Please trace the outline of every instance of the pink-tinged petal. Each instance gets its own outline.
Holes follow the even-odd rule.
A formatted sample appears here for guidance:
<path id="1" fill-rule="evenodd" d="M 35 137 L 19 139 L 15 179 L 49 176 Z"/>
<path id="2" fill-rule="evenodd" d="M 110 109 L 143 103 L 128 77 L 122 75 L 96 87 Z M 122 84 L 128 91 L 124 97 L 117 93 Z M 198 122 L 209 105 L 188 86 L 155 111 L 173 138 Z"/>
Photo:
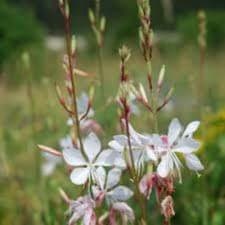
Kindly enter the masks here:
<path id="1" fill-rule="evenodd" d="M 93 132 L 97 134 L 98 134 L 102 133 L 102 129 L 100 125 L 94 120 L 90 119 L 84 119 L 86 120 L 82 120 L 80 124 L 82 132 L 87 133 Z"/>
<path id="2" fill-rule="evenodd" d="M 170 156 L 168 155 L 170 154 L 166 154 L 166 155 L 162 157 L 161 161 L 158 166 L 157 168 L 157 172 L 159 175 L 160 176 L 164 178 L 165 176 L 166 178 L 172 169 L 173 171 L 173 162 Z"/>
<path id="3" fill-rule="evenodd" d="M 75 168 L 72 172 L 70 176 L 71 181 L 75 184 L 77 185 L 81 185 L 86 183 L 88 179 L 90 173 L 90 169 L 88 168 Z"/>
<path id="4" fill-rule="evenodd" d="M 109 145 L 109 147 L 119 152 L 122 152 L 124 149 L 124 147 L 117 142 L 118 141 L 113 140 L 111 141 L 110 141 L 108 145 Z"/>
<path id="5" fill-rule="evenodd" d="M 123 202 L 117 202 L 113 204 L 112 209 L 120 213 L 122 217 L 126 217 L 128 221 L 133 222 L 135 218 L 133 210 L 125 203 Z"/>
<path id="6" fill-rule="evenodd" d="M 174 206 L 173 200 L 171 196 L 166 196 L 161 203 L 161 212 L 164 216 L 167 222 L 172 216 L 174 216 L 175 215 Z"/>
<path id="7" fill-rule="evenodd" d="M 108 197 L 112 199 L 114 201 L 126 201 L 133 196 L 133 192 L 128 188 L 124 186 L 121 186 L 123 185 L 117 187 L 111 191 L 107 193 Z"/>
<path id="8" fill-rule="evenodd" d="M 196 132 L 200 124 L 200 122 L 198 121 L 194 121 L 190 123 L 189 123 L 183 134 L 183 137 L 192 137 L 194 132 Z"/>
<path id="9" fill-rule="evenodd" d="M 92 191 L 95 202 L 99 207 L 102 203 L 105 197 L 105 191 L 103 191 L 97 186 L 92 186 Z"/>
<path id="10" fill-rule="evenodd" d="M 146 174 L 141 180 L 139 184 L 139 189 L 142 194 L 143 194 L 148 200 L 152 191 L 153 185 L 153 175 L 151 174 Z"/>
<path id="11" fill-rule="evenodd" d="M 83 144 L 84 146 L 84 150 L 90 162 L 94 162 L 93 161 L 99 152 L 100 152 L 101 148 L 101 144 L 98 138 L 95 133 L 91 133 L 84 139 Z"/>
<path id="12" fill-rule="evenodd" d="M 72 166 L 82 166 L 87 164 L 84 158 L 79 150 L 75 149 L 64 149 L 62 153 L 63 153 L 63 157 L 66 163 Z"/>
<path id="13" fill-rule="evenodd" d="M 95 180 L 98 185 L 101 189 L 102 190 L 104 189 L 106 178 L 106 172 L 104 168 L 102 167 L 98 167 L 95 172 Z"/>
<path id="14" fill-rule="evenodd" d="M 186 156 L 185 154 L 185 159 L 187 167 L 191 170 L 198 171 L 200 171 L 204 169 L 204 167 L 196 155 L 192 154 L 187 154 Z"/>
<path id="15" fill-rule="evenodd" d="M 178 119 L 176 119 L 176 118 L 172 120 L 169 126 L 168 133 L 168 139 L 169 145 L 171 145 L 176 141 L 180 134 L 182 130 L 182 127 Z"/>
<path id="16" fill-rule="evenodd" d="M 90 209 L 87 209 L 84 215 L 83 221 L 83 225 L 96 225 L 96 216 L 92 208 L 88 208 Z"/>
<path id="17" fill-rule="evenodd" d="M 178 142 L 176 146 L 174 146 L 173 151 L 178 152 L 185 154 L 189 154 L 196 151 L 200 148 L 201 143 L 193 139 L 189 138 L 184 138 L 182 139 Z"/>
<path id="18" fill-rule="evenodd" d="M 108 174 L 106 185 L 106 189 L 109 189 L 113 187 L 119 183 L 121 176 L 121 170 L 117 168 L 114 168 L 110 170 Z"/>

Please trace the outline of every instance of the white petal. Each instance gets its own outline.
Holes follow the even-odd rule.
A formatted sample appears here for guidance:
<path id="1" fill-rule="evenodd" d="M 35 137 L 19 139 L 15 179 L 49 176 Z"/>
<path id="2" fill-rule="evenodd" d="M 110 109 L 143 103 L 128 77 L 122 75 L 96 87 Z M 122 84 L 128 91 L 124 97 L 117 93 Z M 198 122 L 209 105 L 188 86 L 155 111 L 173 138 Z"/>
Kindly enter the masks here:
<path id="1" fill-rule="evenodd" d="M 78 212 L 73 212 L 73 213 L 70 219 L 69 220 L 68 225 L 72 225 L 78 221 L 83 215 Z"/>
<path id="2" fill-rule="evenodd" d="M 123 217 L 127 217 L 127 219 L 131 222 L 133 222 L 135 218 L 134 213 L 131 207 L 129 207 L 126 203 L 122 202 L 114 202 L 112 206 L 114 210 L 118 211 L 122 216 Z"/>
<path id="3" fill-rule="evenodd" d="M 116 135 L 113 137 L 115 141 L 117 141 L 120 145 L 124 147 L 128 145 L 128 143 L 127 136 L 123 135 Z"/>
<path id="4" fill-rule="evenodd" d="M 118 141 L 113 140 L 108 143 L 109 147 L 110 147 L 115 150 L 121 152 L 124 150 L 124 147 L 117 142 Z"/>
<path id="5" fill-rule="evenodd" d="M 90 169 L 88 168 L 75 168 L 72 172 L 70 176 L 70 178 L 73 183 L 77 185 L 80 185 L 85 184 L 88 178 L 90 173 Z"/>
<path id="6" fill-rule="evenodd" d="M 56 167 L 56 164 L 51 162 L 46 161 L 48 162 L 44 162 L 41 167 L 41 172 L 43 176 L 50 176 L 54 171 Z"/>
<path id="7" fill-rule="evenodd" d="M 189 138 L 182 138 L 182 140 L 181 138 L 176 146 L 174 146 L 173 151 L 178 152 L 184 153 L 185 154 L 189 154 L 196 151 L 200 148 L 200 142 L 197 141 L 193 139 Z"/>
<path id="8" fill-rule="evenodd" d="M 66 161 L 66 163 L 72 166 L 81 166 L 86 165 L 86 162 L 80 151 L 76 149 L 66 149 L 62 151 L 64 160 Z"/>
<path id="9" fill-rule="evenodd" d="M 85 138 L 83 142 L 84 148 L 84 150 L 90 162 L 94 161 L 93 160 L 97 155 L 100 151 L 101 147 L 101 144 L 97 136 L 93 132 L 91 133 L 86 137 L 88 138 Z"/>
<path id="10" fill-rule="evenodd" d="M 116 150 L 109 149 L 107 150 L 103 150 L 99 155 L 95 163 L 94 164 L 98 166 L 113 166 L 115 161 L 115 156 L 118 155 L 118 152 L 114 151 Z"/>
<path id="11" fill-rule="evenodd" d="M 125 201 L 132 197 L 133 193 L 130 189 L 124 186 L 119 186 L 117 187 L 111 191 L 107 193 L 112 200 L 115 201 Z"/>
<path id="12" fill-rule="evenodd" d="M 92 208 L 88 208 L 85 213 L 84 216 L 83 221 L 83 225 L 95 225 L 96 223 L 96 217 Z"/>
<path id="13" fill-rule="evenodd" d="M 125 160 L 123 158 L 121 153 L 117 153 L 115 151 L 113 155 L 114 159 L 114 164 L 113 165 L 121 169 L 125 169 L 127 165 L 126 164 Z"/>
<path id="14" fill-rule="evenodd" d="M 121 176 L 121 170 L 117 168 L 114 168 L 110 170 L 108 174 L 106 186 L 106 189 L 109 189 L 113 187 L 119 183 Z"/>
<path id="15" fill-rule="evenodd" d="M 95 179 L 98 185 L 99 187 L 100 185 L 101 190 L 103 190 L 105 185 L 106 177 L 106 172 L 104 168 L 102 167 L 100 167 L 96 169 L 95 173 L 96 175 Z"/>
<path id="16" fill-rule="evenodd" d="M 183 134 L 183 137 L 192 137 L 193 133 L 197 130 L 200 124 L 200 122 L 198 121 L 194 121 L 190 123 L 189 123 Z"/>
<path id="17" fill-rule="evenodd" d="M 169 145 L 171 145 L 176 141 L 180 134 L 182 130 L 182 127 L 178 119 L 176 119 L 176 118 L 172 120 L 169 126 L 168 133 L 168 139 Z"/>
<path id="18" fill-rule="evenodd" d="M 186 156 L 185 154 L 185 159 L 187 167 L 191 170 L 198 171 L 203 170 L 204 168 L 204 167 L 196 155 L 192 154 L 187 154 Z"/>
<path id="19" fill-rule="evenodd" d="M 173 168 L 173 162 L 170 156 L 169 155 L 168 153 L 167 155 L 163 156 L 160 163 L 159 164 L 157 168 L 157 173 L 162 177 L 167 177 L 170 172 Z"/>
<path id="20" fill-rule="evenodd" d="M 130 123 L 129 125 L 129 130 L 131 138 L 134 143 L 138 145 L 141 145 L 141 140 L 140 142 L 139 134 L 141 137 L 141 134 L 137 133 L 134 129 Z"/>
<path id="21" fill-rule="evenodd" d="M 157 159 L 156 155 L 153 150 L 149 147 L 146 147 L 146 152 L 149 159 L 149 160 L 156 161 Z"/>
<path id="22" fill-rule="evenodd" d="M 72 140 L 73 139 L 69 136 L 67 136 L 65 137 L 61 139 L 60 138 L 60 143 L 59 143 L 61 148 L 64 149 L 68 149 L 66 148 L 73 149 L 74 148 Z"/>

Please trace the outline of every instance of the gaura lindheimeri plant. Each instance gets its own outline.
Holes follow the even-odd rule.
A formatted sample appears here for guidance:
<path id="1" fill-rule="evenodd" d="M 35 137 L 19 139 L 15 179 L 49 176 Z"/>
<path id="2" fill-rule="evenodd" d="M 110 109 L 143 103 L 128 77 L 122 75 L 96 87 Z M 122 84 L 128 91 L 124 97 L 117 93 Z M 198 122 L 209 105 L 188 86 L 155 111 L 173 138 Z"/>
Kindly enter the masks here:
<path id="1" fill-rule="evenodd" d="M 128 75 L 127 63 L 131 55 L 129 49 L 125 46 L 119 49 L 120 63 L 120 80 L 119 89 L 115 99 L 119 106 L 121 131 L 108 140 L 108 146 L 103 146 L 100 139 L 101 127 L 94 119 L 93 98 L 93 91 L 88 95 L 83 93 L 78 99 L 77 86 L 77 76 L 89 76 L 78 68 L 76 62 L 77 57 L 75 37 L 71 33 L 71 16 L 69 6 L 69 0 L 60 0 L 59 5 L 65 22 L 67 51 L 64 60 L 63 67 L 65 71 L 65 84 L 68 96 L 63 95 L 58 85 L 56 87 L 60 103 L 68 114 L 68 123 L 71 127 L 71 134 L 60 141 L 62 152 L 39 144 L 40 149 L 47 153 L 63 159 L 69 170 L 70 181 L 75 185 L 84 187 L 81 195 L 70 199 L 63 190 L 59 191 L 69 208 L 69 215 L 68 224 L 98 225 L 137 224 L 144 225 L 153 224 L 151 217 L 151 212 L 147 206 L 149 201 L 153 201 L 152 194 L 156 194 L 156 204 L 164 219 L 164 224 L 170 224 L 171 217 L 175 215 L 173 196 L 174 194 L 176 181 L 182 181 L 182 170 L 184 166 L 198 173 L 204 168 L 196 155 L 201 143 L 193 137 L 201 122 L 196 121 L 191 122 L 184 129 L 178 119 L 172 119 L 167 132 L 160 134 L 158 127 L 158 114 L 170 100 L 173 88 L 169 90 L 168 94 L 162 98 L 161 94 L 165 73 L 165 65 L 161 70 L 155 86 L 152 77 L 152 54 L 153 32 L 151 26 L 149 0 L 137 0 L 141 26 L 139 32 L 141 50 L 147 67 L 148 95 L 142 83 L 137 87 Z M 144 106 L 149 112 L 154 123 L 153 130 L 150 126 L 151 133 L 137 132 L 131 124 L 131 117 L 141 113 L 136 106 L 137 102 Z M 45 172 L 49 172 L 59 161 L 54 161 Z M 132 198 L 137 203 L 141 210 L 136 211 L 137 208 L 132 206 Z"/>

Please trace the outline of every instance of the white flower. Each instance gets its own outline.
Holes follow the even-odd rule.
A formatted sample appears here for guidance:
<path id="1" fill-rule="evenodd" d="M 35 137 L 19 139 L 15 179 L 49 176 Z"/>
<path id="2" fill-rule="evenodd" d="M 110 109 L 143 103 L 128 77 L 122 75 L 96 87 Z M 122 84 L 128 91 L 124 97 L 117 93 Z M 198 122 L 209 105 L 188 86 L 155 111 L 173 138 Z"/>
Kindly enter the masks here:
<path id="1" fill-rule="evenodd" d="M 117 168 L 114 168 L 109 171 L 107 176 L 105 169 L 101 167 L 99 167 L 96 171 L 96 179 L 97 186 L 92 186 L 92 189 L 95 199 L 103 198 L 106 198 L 106 200 L 108 204 L 112 204 L 114 202 L 126 201 L 130 198 L 132 197 L 133 193 L 130 189 L 126 187 L 121 185 L 117 186 L 120 180 L 121 176 L 121 170 Z"/>
<path id="2" fill-rule="evenodd" d="M 197 151 L 200 147 L 200 143 L 193 138 L 193 133 L 198 129 L 200 122 L 196 121 L 189 123 L 182 135 L 182 127 L 178 119 L 173 119 L 169 126 L 168 132 L 167 136 L 162 136 L 157 139 L 157 144 L 155 145 L 159 154 L 161 155 L 161 161 L 157 168 L 157 173 L 162 177 L 166 177 L 172 172 L 176 169 L 180 178 L 181 178 L 180 169 L 182 165 L 176 154 L 177 153 L 182 153 L 185 159 L 187 167 L 191 170 L 198 171 L 204 168 L 198 158 L 193 153 Z M 159 142 L 161 138 L 161 143 Z"/>
<path id="3" fill-rule="evenodd" d="M 62 161 L 60 157 L 44 152 L 42 154 L 43 158 L 44 156 L 44 161 L 41 166 L 41 172 L 43 176 L 50 176 L 54 171 L 57 165 L 61 163 Z"/>
<path id="4" fill-rule="evenodd" d="M 79 98 L 77 98 L 77 108 L 79 117 L 82 117 L 88 110 L 88 115 L 87 113 L 86 118 L 92 118 L 94 115 L 94 110 L 92 108 L 88 109 L 89 107 L 89 99 L 88 95 L 84 92 L 83 91 Z M 71 126 L 73 125 L 73 121 L 72 118 L 69 118 L 67 122 L 68 125 Z"/>
<path id="5" fill-rule="evenodd" d="M 140 114 L 140 110 L 137 105 L 137 102 L 136 97 L 132 92 L 129 96 L 128 101 L 129 101 L 129 105 L 131 113 L 137 116 L 141 115 Z"/>
<path id="6" fill-rule="evenodd" d="M 152 148 L 152 139 L 150 136 L 139 134 L 141 133 L 136 132 L 130 124 L 129 125 L 129 129 L 131 145 L 133 156 L 135 163 L 136 168 L 140 167 L 145 161 L 155 161 L 158 159 L 157 158 Z M 128 139 L 126 135 L 115 135 L 113 140 L 109 142 L 109 146 L 119 152 L 123 152 L 124 150 L 129 148 L 128 143 Z"/>
<path id="7" fill-rule="evenodd" d="M 91 108 L 89 108 L 90 101 L 88 95 L 84 92 L 83 91 L 81 95 L 77 100 L 78 114 L 80 121 L 80 127 L 83 132 L 87 133 L 91 132 L 100 133 L 102 132 L 102 128 L 101 127 L 95 120 L 91 119 L 94 115 L 95 113 L 93 109 Z M 67 121 L 67 125 L 72 126 L 74 122 L 72 118 L 69 118 Z M 81 118 L 84 116 L 85 114 L 85 118 Z"/>
<path id="8" fill-rule="evenodd" d="M 75 224 L 78 220 L 82 219 L 83 223 L 81 224 L 86 225 L 95 225 L 96 223 L 96 216 L 94 210 L 95 206 L 95 202 L 88 196 L 83 196 L 85 197 L 80 197 L 75 201 L 71 201 L 69 210 L 72 215 L 70 219 L 68 224 L 71 225 Z"/>
<path id="9" fill-rule="evenodd" d="M 98 138 L 94 133 L 91 133 L 84 139 L 83 144 L 84 150 L 86 157 L 84 157 L 79 149 L 72 148 L 64 149 L 63 151 L 63 155 L 65 162 L 71 166 L 75 167 L 71 173 L 70 177 L 72 182 L 75 184 L 80 185 L 84 184 L 90 178 L 95 178 L 94 173 L 95 175 L 96 167 L 103 166 L 113 166 L 115 165 L 117 160 L 119 160 L 120 155 L 116 152 L 110 149 L 105 150 L 101 151 L 101 144 Z"/>

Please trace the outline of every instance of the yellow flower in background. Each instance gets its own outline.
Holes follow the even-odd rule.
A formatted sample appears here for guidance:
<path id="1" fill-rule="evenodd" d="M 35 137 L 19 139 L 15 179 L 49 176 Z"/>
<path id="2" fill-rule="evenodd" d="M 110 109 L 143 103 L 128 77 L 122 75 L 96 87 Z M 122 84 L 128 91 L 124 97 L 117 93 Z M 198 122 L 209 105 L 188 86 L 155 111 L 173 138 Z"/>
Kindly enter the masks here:
<path id="1" fill-rule="evenodd" d="M 205 116 L 203 120 L 204 123 L 206 127 L 205 138 L 204 136 L 205 142 L 210 142 L 214 140 L 214 139 L 222 134 L 225 134 L 225 108 L 220 110 L 217 113 Z"/>

